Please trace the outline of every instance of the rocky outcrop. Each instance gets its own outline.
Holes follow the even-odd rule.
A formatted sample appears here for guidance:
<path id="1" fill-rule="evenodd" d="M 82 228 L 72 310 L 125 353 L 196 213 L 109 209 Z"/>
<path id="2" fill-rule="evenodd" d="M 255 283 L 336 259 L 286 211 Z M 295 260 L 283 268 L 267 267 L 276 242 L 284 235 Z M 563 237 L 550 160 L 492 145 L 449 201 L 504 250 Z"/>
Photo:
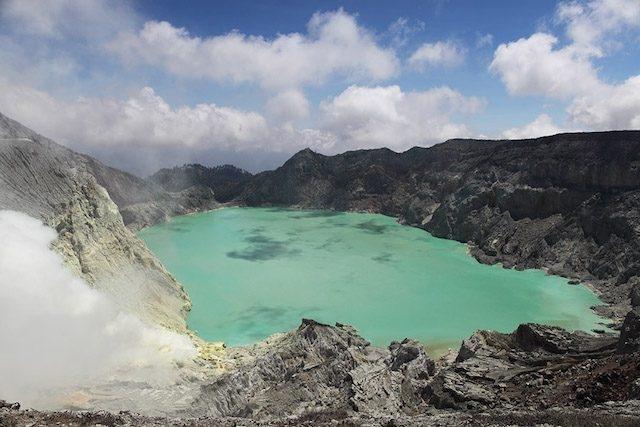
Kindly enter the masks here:
<path id="1" fill-rule="evenodd" d="M 580 332 L 570 333 L 560 328 L 533 324 L 524 324 L 510 335 L 481 330 L 463 342 L 456 361 L 439 372 L 431 383 L 425 395 L 428 402 L 440 408 L 473 409 L 502 408 L 529 408 L 537 410 L 559 406 L 584 407 L 611 401 L 625 401 L 632 398 L 630 388 L 640 373 L 640 361 L 634 356 L 616 354 L 617 337 L 611 336 L 594 336 Z"/>
<path id="2" fill-rule="evenodd" d="M 216 381 L 203 387 L 201 397 L 193 410 L 195 414 L 204 412 L 211 416 L 229 416 L 268 420 L 293 416 L 300 417 L 316 412 L 346 413 L 357 412 L 375 417 L 390 414 L 415 414 L 424 412 L 426 408 L 420 396 L 434 372 L 435 366 L 422 345 L 412 340 L 392 343 L 388 349 L 376 348 L 360 337 L 352 327 L 340 324 L 329 326 L 310 320 L 304 320 L 298 329 L 247 349 L 231 350 L 230 356 L 237 361 L 232 371 L 219 377 Z"/>
<path id="3" fill-rule="evenodd" d="M 185 410 L 168 418 L 150 418 L 127 413 L 116 415 L 104 412 L 60 413 L 21 411 L 18 405 L 0 402 L 0 421 L 20 422 L 37 419 L 52 423 L 64 421 L 76 425 L 129 423 L 151 425 L 336 425 L 527 425 L 548 423 L 560 425 L 636 425 L 640 420 L 640 403 L 637 399 L 640 364 L 639 353 L 621 354 L 616 353 L 617 337 L 570 333 L 559 328 L 532 324 L 522 325 L 510 335 L 481 330 L 463 343 L 457 359 L 451 363 L 431 360 L 422 345 L 409 339 L 393 343 L 386 349 L 373 347 L 347 325 L 328 326 L 311 320 L 304 320 L 298 329 L 247 348 L 228 349 L 225 370 L 213 380 L 201 386 L 199 397 Z"/>
<path id="4" fill-rule="evenodd" d="M 633 413 L 640 375 L 640 359 L 637 352 L 620 354 L 618 337 L 611 335 L 592 335 L 581 332 L 568 332 L 560 328 L 534 324 L 520 325 L 511 335 L 490 331 L 480 331 L 464 341 L 454 362 L 432 361 L 421 344 L 409 339 L 393 343 L 386 349 L 372 347 L 347 325 L 329 326 L 305 319 L 298 329 L 249 348 L 229 350 L 234 366 L 215 381 L 202 387 L 201 396 L 188 415 L 205 415 L 216 418 L 235 417 L 272 422 L 285 419 L 297 421 L 325 415 L 335 418 L 366 420 L 418 420 L 445 410 L 480 412 L 495 415 L 501 412 L 552 411 L 565 416 L 578 408 L 590 408 L 597 419 L 608 412 L 597 406 L 606 404 L 619 410 Z"/>
<path id="5" fill-rule="evenodd" d="M 58 231 L 58 238 L 53 245 L 63 256 L 68 266 L 91 285 L 105 292 L 126 311 L 134 313 L 142 319 L 181 331 L 186 331 L 185 318 L 190 306 L 189 300 L 181 285 L 170 275 L 145 246 L 124 224 L 118 208 L 111 198 L 111 193 L 124 205 L 137 202 L 153 196 L 152 188 L 132 176 L 107 167 L 94 160 L 71 151 L 5 117 L 0 114 L 0 209 L 16 210 L 37 218 Z"/>
<path id="6" fill-rule="evenodd" d="M 620 332 L 620 339 L 618 345 L 618 351 L 622 353 L 632 353 L 640 351 L 640 307 L 634 307 L 626 316 Z"/>
<path id="7" fill-rule="evenodd" d="M 238 200 L 251 206 L 278 205 L 376 212 L 397 217 L 401 222 L 426 229 L 434 235 L 472 244 L 472 254 L 484 263 L 502 262 L 506 267 L 527 268 L 545 268 L 553 273 L 592 283 L 611 306 L 606 314 L 621 320 L 629 308 L 628 297 L 632 281 L 640 272 L 640 131 L 564 134 L 529 140 L 505 141 L 454 140 L 428 148 L 414 148 L 403 153 L 396 153 L 387 149 L 354 151 L 334 156 L 325 156 L 306 150 L 299 152 L 277 170 L 256 175 L 246 186 Z"/>

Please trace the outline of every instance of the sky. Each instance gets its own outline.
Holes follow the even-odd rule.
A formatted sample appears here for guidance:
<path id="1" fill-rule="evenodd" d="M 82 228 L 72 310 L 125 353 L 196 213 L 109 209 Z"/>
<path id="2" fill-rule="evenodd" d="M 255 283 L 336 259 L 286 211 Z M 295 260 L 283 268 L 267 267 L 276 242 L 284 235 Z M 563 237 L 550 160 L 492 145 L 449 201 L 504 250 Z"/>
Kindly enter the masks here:
<path id="1" fill-rule="evenodd" d="M 306 147 L 328 155 L 356 149 L 386 147 L 399 152 L 415 146 L 429 146 L 453 138 L 527 138 L 562 132 L 640 128 L 640 0 L 484 1 L 469 0 L 375 1 L 235 1 L 231 2 L 147 0 L 0 0 L 0 111 L 52 139 L 113 166 L 144 176 L 161 167 L 197 162 L 208 165 L 231 163 L 253 172 L 276 167 L 294 153 Z"/>

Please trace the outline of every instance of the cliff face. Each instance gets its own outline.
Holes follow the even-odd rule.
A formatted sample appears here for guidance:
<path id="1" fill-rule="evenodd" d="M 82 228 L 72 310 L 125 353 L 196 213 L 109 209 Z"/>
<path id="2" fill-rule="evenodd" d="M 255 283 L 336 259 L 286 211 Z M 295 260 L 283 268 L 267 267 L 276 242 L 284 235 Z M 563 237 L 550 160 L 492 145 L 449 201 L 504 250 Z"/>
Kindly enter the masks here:
<path id="1" fill-rule="evenodd" d="M 395 216 L 405 223 L 423 228 L 437 236 L 472 243 L 472 253 L 480 260 L 488 263 L 501 262 L 510 267 L 525 268 L 548 268 L 550 272 L 593 282 L 599 286 L 608 302 L 626 302 L 629 288 L 640 271 L 640 131 L 622 131 L 599 133 L 565 134 L 530 140 L 504 141 L 454 140 L 429 148 L 414 148 L 401 154 L 385 149 L 356 151 L 329 157 L 306 150 L 299 152 L 277 170 L 258 174 L 247 184 L 239 200 L 251 206 L 280 205 L 346 210 L 362 210 Z M 622 315 L 626 307 L 614 314 Z"/>
<path id="2" fill-rule="evenodd" d="M 190 306 L 189 299 L 179 283 L 170 275 L 145 246 L 124 224 L 117 206 L 110 197 L 111 193 L 123 204 L 146 200 L 154 196 L 153 188 L 135 177 L 107 167 L 92 159 L 73 152 L 33 132 L 0 114 L 0 208 L 20 211 L 37 218 L 58 231 L 59 236 L 53 247 L 63 255 L 68 266 L 91 285 L 107 293 L 124 309 L 137 315 L 142 319 L 180 331 L 186 331 L 185 317 Z"/>

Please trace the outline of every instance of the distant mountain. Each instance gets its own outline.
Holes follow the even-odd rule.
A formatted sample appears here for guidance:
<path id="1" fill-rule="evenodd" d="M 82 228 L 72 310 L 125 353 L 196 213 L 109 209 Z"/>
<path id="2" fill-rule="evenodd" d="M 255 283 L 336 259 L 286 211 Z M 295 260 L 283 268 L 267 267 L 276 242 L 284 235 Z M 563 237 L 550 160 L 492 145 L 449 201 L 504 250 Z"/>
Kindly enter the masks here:
<path id="1" fill-rule="evenodd" d="M 212 167 L 208 167 L 198 164 L 185 164 L 185 165 L 168 169 L 162 169 L 150 176 L 147 180 L 160 186 L 167 191 L 176 192 L 185 190 L 195 185 L 200 185 L 210 188 L 213 192 L 216 200 L 222 202 L 228 201 L 238 196 L 242 190 L 245 183 L 251 179 L 252 174 L 244 170 L 231 165 L 225 165 Z"/>

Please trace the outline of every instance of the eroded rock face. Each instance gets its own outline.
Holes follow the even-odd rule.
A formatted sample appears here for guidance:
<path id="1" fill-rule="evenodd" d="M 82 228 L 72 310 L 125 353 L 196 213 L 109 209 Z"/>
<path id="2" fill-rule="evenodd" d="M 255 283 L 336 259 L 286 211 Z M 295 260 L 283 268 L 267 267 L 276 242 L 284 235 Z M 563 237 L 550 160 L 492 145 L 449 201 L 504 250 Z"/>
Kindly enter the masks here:
<path id="1" fill-rule="evenodd" d="M 360 337 L 352 327 L 339 324 L 332 326 L 321 324 L 312 320 L 304 320 L 298 329 L 247 349 L 236 349 L 237 364 L 231 373 L 223 375 L 213 383 L 202 388 L 202 396 L 194 410 L 217 416 L 238 416 L 265 419 L 299 415 L 315 411 L 353 411 L 377 415 L 404 413 L 417 413 L 425 409 L 421 394 L 429 379 L 434 373 L 434 364 L 420 344 L 411 340 L 394 343 L 387 349 L 376 348 Z"/>
<path id="2" fill-rule="evenodd" d="M 640 361 L 637 353 L 620 355 L 615 351 L 619 339 L 613 335 L 591 335 L 579 332 L 570 333 L 560 328 L 534 324 L 520 325 L 514 333 L 507 334 L 489 331 L 479 331 L 464 342 L 456 360 L 451 363 L 434 363 L 419 343 L 409 339 L 392 343 L 387 349 L 375 348 L 358 336 L 354 329 L 345 325 L 329 326 L 305 319 L 298 329 L 247 348 L 229 350 L 235 361 L 234 366 L 212 383 L 202 387 L 201 396 L 188 415 L 219 417 L 240 417 L 253 420 L 308 419 L 326 414 L 336 418 L 356 417 L 362 420 L 414 419 L 443 410 L 495 412 L 501 411 L 542 411 L 560 407 L 563 414 L 576 407 L 588 408 L 611 401 L 623 407 L 637 395 Z"/>
<path id="3" fill-rule="evenodd" d="M 436 375 L 426 392 L 427 399 L 432 404 L 441 408 L 472 409 L 503 407 L 523 407 L 546 408 L 561 404 L 579 405 L 601 403 L 615 396 L 617 401 L 630 398 L 624 391 L 631 381 L 640 374 L 638 361 L 627 364 L 625 369 L 620 367 L 620 358 L 614 353 L 618 338 L 614 336 L 595 336 L 580 332 L 568 332 L 560 328 L 534 324 L 523 324 L 510 334 L 487 331 L 479 331 L 463 343 L 454 364 L 444 368 Z M 597 383 L 599 379 L 601 388 L 585 393 L 584 385 Z"/>

